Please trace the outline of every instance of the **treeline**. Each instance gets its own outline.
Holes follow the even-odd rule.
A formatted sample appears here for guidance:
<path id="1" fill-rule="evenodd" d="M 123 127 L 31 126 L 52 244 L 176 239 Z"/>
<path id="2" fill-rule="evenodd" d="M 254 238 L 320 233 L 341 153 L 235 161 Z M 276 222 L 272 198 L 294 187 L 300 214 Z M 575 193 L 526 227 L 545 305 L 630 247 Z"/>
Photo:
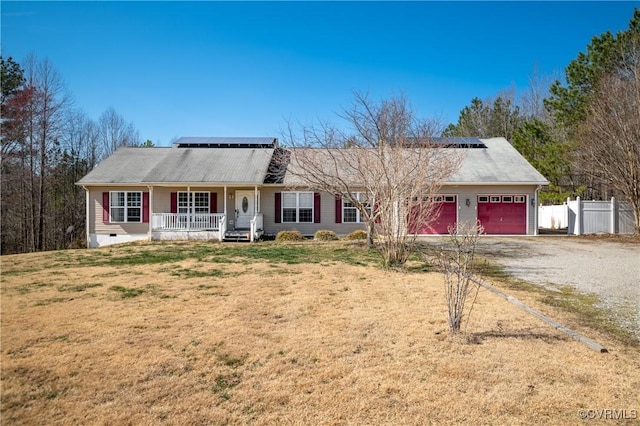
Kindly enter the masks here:
<path id="1" fill-rule="evenodd" d="M 528 90 L 521 96 L 517 97 L 514 90 L 507 90 L 490 99 L 472 99 L 471 104 L 461 110 L 457 123 L 449 125 L 443 133 L 447 136 L 505 137 L 552 183 L 541 191 L 541 200 L 546 203 L 562 203 L 569 196 L 579 196 L 589 199 L 608 199 L 613 195 L 632 204 L 636 217 L 636 228 L 640 228 L 640 10 L 635 8 L 627 30 L 614 34 L 607 32 L 592 38 L 584 53 L 580 52 L 565 69 L 564 81 L 534 74 L 531 78 Z"/>
<path id="2" fill-rule="evenodd" d="M 85 191 L 74 184 L 121 145 L 141 145 L 138 131 L 112 108 L 106 110 L 94 121 L 75 106 L 61 76 L 50 61 L 31 55 L 21 64 L 10 58 L 1 58 L 1 185 L 0 189 L 1 243 L 1 254 L 29 252 L 85 246 Z"/>

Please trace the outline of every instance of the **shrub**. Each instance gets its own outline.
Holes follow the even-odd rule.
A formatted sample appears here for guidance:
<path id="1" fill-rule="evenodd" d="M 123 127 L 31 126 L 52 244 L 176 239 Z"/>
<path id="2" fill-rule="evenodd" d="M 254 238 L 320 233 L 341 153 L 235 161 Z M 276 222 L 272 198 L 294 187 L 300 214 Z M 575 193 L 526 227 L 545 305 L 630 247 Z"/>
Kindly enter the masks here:
<path id="1" fill-rule="evenodd" d="M 365 240 L 369 237 L 367 231 L 363 230 L 357 230 L 348 234 L 345 238 L 347 240 Z"/>
<path id="2" fill-rule="evenodd" d="M 318 230 L 314 235 L 314 240 L 321 241 L 326 241 L 337 240 L 338 238 L 334 231 L 330 230 Z"/>
<path id="3" fill-rule="evenodd" d="M 290 230 L 292 231 L 280 231 L 276 236 L 276 241 L 284 242 L 287 241 L 300 241 L 304 240 L 304 237 L 300 232 L 295 230 Z"/>

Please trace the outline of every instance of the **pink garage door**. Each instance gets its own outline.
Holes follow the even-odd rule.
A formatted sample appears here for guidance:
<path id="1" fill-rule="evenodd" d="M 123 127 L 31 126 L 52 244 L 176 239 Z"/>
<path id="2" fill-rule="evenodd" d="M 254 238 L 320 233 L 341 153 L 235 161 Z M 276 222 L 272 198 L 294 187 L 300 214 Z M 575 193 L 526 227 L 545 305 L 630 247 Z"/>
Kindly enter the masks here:
<path id="1" fill-rule="evenodd" d="M 419 234 L 448 234 L 448 227 L 456 223 L 457 221 L 457 196 L 453 195 L 444 195 L 435 197 L 435 201 L 439 203 L 439 214 L 436 220 L 429 224 L 411 224 L 410 228 L 412 233 L 416 232 Z"/>
<path id="2" fill-rule="evenodd" d="M 526 234 L 526 195 L 483 195 L 478 197 L 478 219 L 484 228 L 485 234 Z"/>

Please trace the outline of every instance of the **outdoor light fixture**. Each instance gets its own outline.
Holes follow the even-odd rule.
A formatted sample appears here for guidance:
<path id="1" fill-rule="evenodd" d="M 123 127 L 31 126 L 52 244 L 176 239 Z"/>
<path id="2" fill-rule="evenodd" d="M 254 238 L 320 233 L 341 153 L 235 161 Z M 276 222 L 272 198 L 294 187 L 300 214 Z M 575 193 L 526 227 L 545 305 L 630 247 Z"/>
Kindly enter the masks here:
<path id="1" fill-rule="evenodd" d="M 468 197 L 465 202 L 466 206 L 469 207 L 470 207 L 470 200 Z"/>

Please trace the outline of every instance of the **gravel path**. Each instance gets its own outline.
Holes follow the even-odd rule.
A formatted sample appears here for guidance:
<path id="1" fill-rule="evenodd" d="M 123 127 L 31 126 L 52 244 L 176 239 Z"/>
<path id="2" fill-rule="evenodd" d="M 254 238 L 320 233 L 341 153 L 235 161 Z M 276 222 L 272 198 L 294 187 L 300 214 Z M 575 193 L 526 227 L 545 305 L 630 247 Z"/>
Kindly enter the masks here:
<path id="1" fill-rule="evenodd" d="M 625 319 L 617 318 L 620 325 L 633 331 L 640 339 L 640 244 L 632 242 L 615 242 L 594 238 L 559 236 L 539 236 L 535 237 L 483 237 L 477 247 L 480 252 L 503 266 L 508 274 L 527 281 L 552 287 L 556 285 L 570 285 L 582 292 L 598 294 L 603 302 L 604 307 L 613 309 L 613 312 L 626 312 Z"/>

